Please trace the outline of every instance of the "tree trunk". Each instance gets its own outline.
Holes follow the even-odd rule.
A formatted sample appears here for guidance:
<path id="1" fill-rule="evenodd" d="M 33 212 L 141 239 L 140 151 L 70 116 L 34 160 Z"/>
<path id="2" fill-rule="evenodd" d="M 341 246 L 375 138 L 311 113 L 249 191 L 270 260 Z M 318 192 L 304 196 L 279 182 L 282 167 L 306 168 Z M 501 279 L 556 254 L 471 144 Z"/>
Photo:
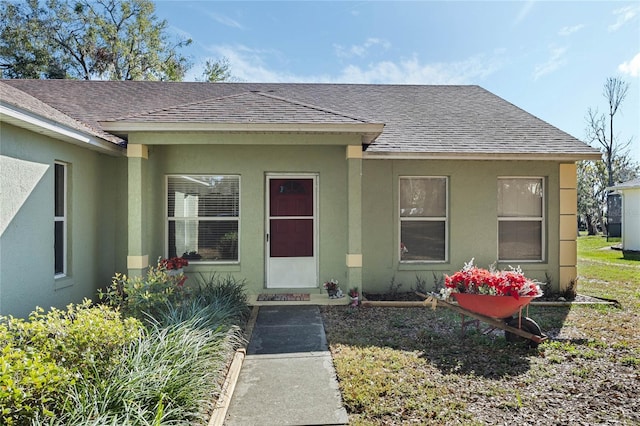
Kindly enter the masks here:
<path id="1" fill-rule="evenodd" d="M 591 215 L 587 214 L 586 216 L 585 214 L 585 219 L 587 228 L 587 232 L 589 236 L 597 235 L 597 229 L 595 225 L 594 221 Z"/>

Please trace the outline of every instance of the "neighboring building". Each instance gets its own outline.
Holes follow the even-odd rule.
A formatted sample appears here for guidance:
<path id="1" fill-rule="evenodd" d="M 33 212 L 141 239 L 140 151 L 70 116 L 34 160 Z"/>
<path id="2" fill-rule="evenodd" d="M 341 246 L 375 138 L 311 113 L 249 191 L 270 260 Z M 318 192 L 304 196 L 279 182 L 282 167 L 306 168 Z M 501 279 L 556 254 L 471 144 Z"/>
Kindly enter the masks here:
<path id="1" fill-rule="evenodd" d="M 542 280 L 549 276 L 555 289 L 564 289 L 576 276 L 576 160 L 600 159 L 600 152 L 478 86 L 436 86 L 137 82 L 48 80 L 4 80 L 0 85 L 2 210 L 0 312 L 24 314 L 35 305 L 58 305 L 92 296 L 117 270 L 139 275 L 159 257 L 187 255 L 192 258 L 187 274 L 216 272 L 246 279 L 249 295 L 273 292 L 307 292 L 325 301 L 322 282 L 338 278 L 343 289 L 357 287 L 369 292 L 385 292 L 393 281 L 409 289 L 419 276 L 430 284 L 444 273 L 452 273 L 472 258 L 483 267 L 497 261 L 499 267 L 520 264 L 527 275 Z"/>
<path id="2" fill-rule="evenodd" d="M 619 184 L 609 189 L 611 189 L 620 193 L 622 197 L 622 247 L 624 251 L 636 251 L 640 252 L 640 178 Z"/>

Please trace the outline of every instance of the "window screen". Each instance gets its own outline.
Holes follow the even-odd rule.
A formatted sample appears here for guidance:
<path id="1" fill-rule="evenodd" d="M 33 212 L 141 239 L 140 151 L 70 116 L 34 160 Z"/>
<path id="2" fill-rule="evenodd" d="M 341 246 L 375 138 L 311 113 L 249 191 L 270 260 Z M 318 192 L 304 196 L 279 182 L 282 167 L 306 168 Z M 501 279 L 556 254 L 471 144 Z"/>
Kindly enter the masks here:
<path id="1" fill-rule="evenodd" d="M 544 190 L 542 178 L 499 178 L 498 183 L 498 252 L 499 260 L 539 261 L 543 259 Z"/>
<path id="2" fill-rule="evenodd" d="M 183 256 L 193 261 L 239 261 L 238 243 L 239 221 L 239 194 L 240 180 L 239 176 L 208 175 L 181 175 L 179 176 L 168 176 L 167 212 L 168 220 L 168 257 Z"/>
<path id="3" fill-rule="evenodd" d="M 445 261 L 447 257 L 447 218 L 448 214 L 447 199 L 447 177 L 400 177 L 400 199 L 399 203 L 400 211 L 400 258 L 402 262 L 421 261 Z"/>

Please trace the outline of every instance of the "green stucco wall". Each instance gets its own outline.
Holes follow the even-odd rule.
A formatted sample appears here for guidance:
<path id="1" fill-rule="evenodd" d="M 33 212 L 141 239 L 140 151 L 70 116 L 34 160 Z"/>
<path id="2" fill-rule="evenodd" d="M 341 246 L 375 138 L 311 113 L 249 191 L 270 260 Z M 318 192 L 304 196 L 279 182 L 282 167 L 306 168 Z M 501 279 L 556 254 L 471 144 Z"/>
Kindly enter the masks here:
<path id="1" fill-rule="evenodd" d="M 126 197 L 126 158 L 109 156 L 3 123 L 0 128 L 0 154 L 2 169 L 0 185 L 3 189 L 2 198 L 2 225 L 0 239 L 0 315 L 25 316 L 37 306 L 47 309 L 52 306 L 63 307 L 71 302 L 79 302 L 86 297 L 95 299 L 97 288 L 108 284 L 113 273 L 126 267 L 124 259 L 117 254 L 126 252 Z M 68 162 L 68 277 L 54 279 L 53 252 L 54 229 L 53 188 L 53 165 L 55 161 Z"/>
<path id="2" fill-rule="evenodd" d="M 83 297 L 95 297 L 96 288 L 108 285 L 114 272 L 127 272 L 126 255 L 141 256 L 148 254 L 151 265 L 166 254 L 166 174 L 240 174 L 240 263 L 193 264 L 186 269 L 194 284 L 197 274 L 231 274 L 246 281 L 249 294 L 261 293 L 265 287 L 265 178 L 268 173 L 312 173 L 318 176 L 319 279 L 317 292 L 322 293 L 321 283 L 332 278 L 338 279 L 344 289 L 361 284 L 365 292 L 385 292 L 393 281 L 404 291 L 416 286 L 416 275 L 432 286 L 436 277 L 454 272 L 473 257 L 479 266 L 487 266 L 497 259 L 497 178 L 507 176 L 532 176 L 545 178 L 545 262 L 520 264 L 528 276 L 544 281 L 548 275 L 557 289 L 559 274 L 559 166 L 557 162 L 525 161 L 463 161 L 346 159 L 346 146 L 361 144 L 357 135 L 240 134 L 169 134 L 133 133 L 128 142 L 148 146 L 148 159 L 107 156 L 3 123 L 0 150 L 2 162 L 2 211 L 0 257 L 0 314 L 24 316 L 37 305 L 47 308 L 81 301 Z M 399 235 L 398 197 L 398 176 L 447 176 L 449 180 L 448 260 L 444 263 L 401 264 L 398 258 Z M 70 276 L 56 281 L 53 276 L 53 163 L 57 160 L 69 163 L 69 262 Z M 362 254 L 362 267 L 347 267 L 345 256 Z"/>
<path id="3" fill-rule="evenodd" d="M 241 176 L 240 262 L 227 264 L 192 264 L 186 272 L 193 276 L 195 272 L 231 274 L 247 280 L 249 293 L 261 293 L 265 287 L 265 176 L 269 173 L 317 173 L 319 181 L 319 284 L 331 278 L 338 279 L 346 289 L 351 286 L 350 280 L 362 285 L 364 291 L 383 292 L 388 290 L 393 279 L 402 292 L 416 286 L 416 275 L 432 286 L 435 279 L 458 270 L 473 257 L 477 265 L 487 267 L 497 260 L 497 177 L 542 176 L 545 182 L 545 210 L 544 261 L 520 264 L 527 276 L 543 281 L 549 277 L 554 287 L 558 288 L 559 270 L 559 163 L 551 161 L 469 161 L 401 160 L 354 160 L 362 163 L 361 186 L 353 183 L 360 178 L 360 164 L 350 167 L 345 155 L 345 146 L 360 144 L 356 136 L 287 135 L 159 134 L 140 133 L 131 135 L 128 142 L 149 146 L 148 160 L 129 159 L 130 166 L 144 171 L 146 177 L 140 179 L 138 188 L 128 188 L 134 194 L 140 194 L 142 201 L 137 210 L 144 211 L 140 234 L 143 241 L 129 243 L 130 254 L 141 255 L 148 254 L 151 264 L 166 253 L 165 175 L 170 174 L 237 174 Z M 400 264 L 398 257 L 399 235 L 398 210 L 398 176 L 447 176 L 449 180 L 448 260 L 443 263 Z M 361 248 L 363 268 L 346 268 L 345 255 L 358 254 Z M 361 206 L 348 196 L 358 197 L 361 189 Z M 361 215 L 349 212 L 349 208 L 361 208 Z M 354 221 L 361 221 L 361 229 Z"/>
<path id="4" fill-rule="evenodd" d="M 213 272 L 224 275 L 229 274 L 246 280 L 248 293 L 261 293 L 265 287 L 265 180 L 267 173 L 313 173 L 318 175 L 319 285 L 316 292 L 322 292 L 321 283 L 332 278 L 346 284 L 348 272 L 345 261 L 348 250 L 349 235 L 347 226 L 348 210 L 348 163 L 345 152 L 345 145 L 360 143 L 359 136 L 275 135 L 198 135 L 134 134 L 129 136 L 129 143 L 147 145 L 149 153 L 146 162 L 146 178 L 141 181 L 142 188 L 129 189 L 142 194 L 145 213 L 143 223 L 144 235 L 140 253 L 128 253 L 136 255 L 148 254 L 150 263 L 154 265 L 158 258 L 166 255 L 166 174 L 227 174 L 240 175 L 240 263 L 200 264 L 192 263 L 185 271 L 194 278 L 200 272 L 206 276 Z M 137 249 L 137 243 L 129 242 L 130 249 Z M 137 163 L 140 159 L 129 159 L 130 163 Z"/>
<path id="5" fill-rule="evenodd" d="M 389 291 L 392 279 L 396 285 L 401 284 L 400 291 L 406 291 L 416 287 L 416 275 L 426 280 L 429 286 L 433 286 L 435 278 L 456 271 L 473 257 L 477 266 L 487 267 L 497 260 L 498 243 L 497 218 L 497 177 L 532 176 L 545 178 L 546 186 L 545 212 L 546 222 L 545 247 L 545 261 L 536 263 L 521 263 L 520 265 L 527 276 L 544 282 L 548 273 L 557 290 L 559 275 L 559 181 L 559 167 L 557 162 L 525 161 L 475 161 L 395 160 L 365 160 L 363 168 L 363 285 L 364 291 L 379 292 Z M 400 264 L 398 257 L 399 238 L 398 183 L 399 176 L 447 176 L 449 180 L 449 234 L 448 261 L 444 263 Z M 499 268 L 508 268 L 508 265 L 499 264 Z"/>

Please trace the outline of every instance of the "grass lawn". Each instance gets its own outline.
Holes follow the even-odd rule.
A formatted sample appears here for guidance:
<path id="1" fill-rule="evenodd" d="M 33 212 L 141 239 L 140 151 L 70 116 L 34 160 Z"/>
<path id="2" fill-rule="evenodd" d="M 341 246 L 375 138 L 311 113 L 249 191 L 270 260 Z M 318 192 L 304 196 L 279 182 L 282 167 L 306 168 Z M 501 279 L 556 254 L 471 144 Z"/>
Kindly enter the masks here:
<path id="1" fill-rule="evenodd" d="M 484 335 L 471 328 L 462 339 L 459 315 L 444 308 L 363 308 L 355 310 L 333 306 L 323 308 L 326 329 L 344 401 L 352 424 L 610 424 L 640 425 L 640 261 L 624 259 L 621 252 L 609 249 L 612 243 L 601 237 L 579 237 L 578 293 L 617 300 L 622 307 L 583 305 L 564 307 L 531 306 L 529 314 L 551 338 L 536 349 L 506 343 L 502 331 Z"/>

